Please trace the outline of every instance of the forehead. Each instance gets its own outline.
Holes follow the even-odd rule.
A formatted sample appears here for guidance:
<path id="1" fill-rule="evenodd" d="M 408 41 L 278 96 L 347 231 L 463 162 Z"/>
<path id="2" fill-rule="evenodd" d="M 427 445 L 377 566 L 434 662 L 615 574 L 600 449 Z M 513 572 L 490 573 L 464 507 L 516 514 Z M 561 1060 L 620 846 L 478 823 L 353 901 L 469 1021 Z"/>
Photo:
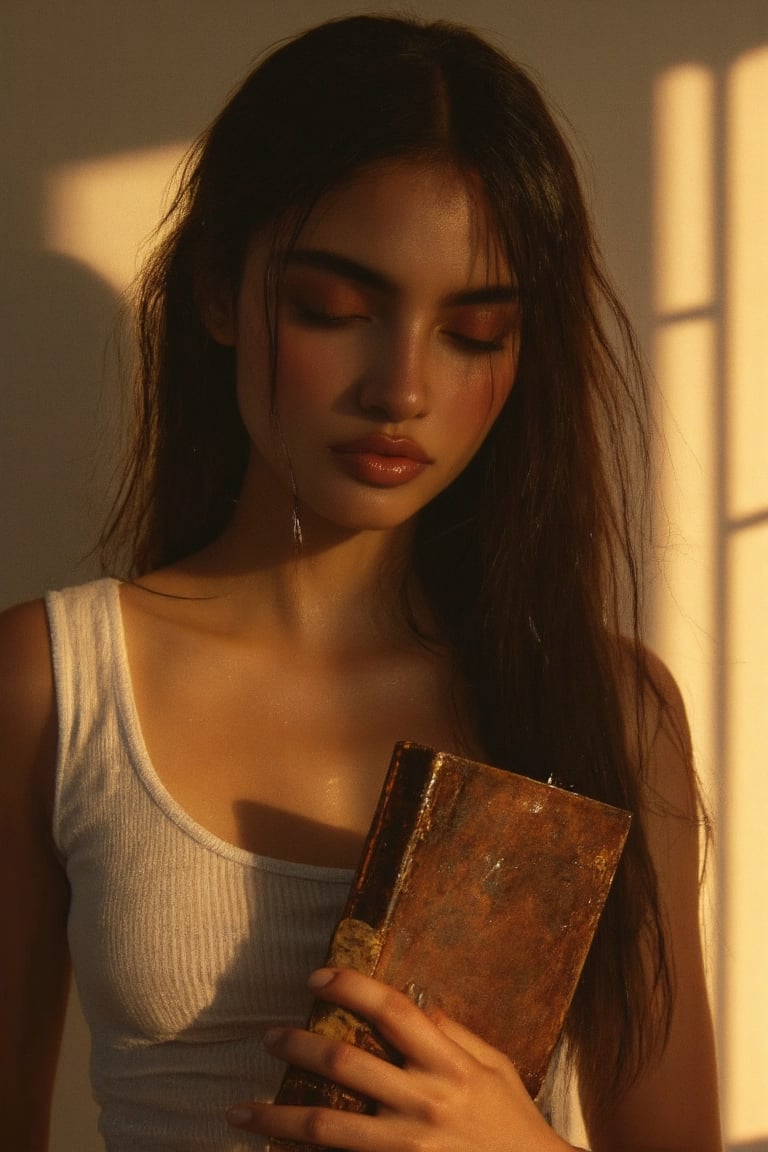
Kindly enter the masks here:
<path id="1" fill-rule="evenodd" d="M 408 289 L 447 293 L 465 288 L 509 283 L 513 277 L 497 236 L 483 186 L 478 178 L 449 163 L 397 161 L 378 164 L 362 171 L 349 182 L 328 192 L 316 205 L 298 237 L 298 247 L 328 250 L 374 268 L 389 280 Z"/>

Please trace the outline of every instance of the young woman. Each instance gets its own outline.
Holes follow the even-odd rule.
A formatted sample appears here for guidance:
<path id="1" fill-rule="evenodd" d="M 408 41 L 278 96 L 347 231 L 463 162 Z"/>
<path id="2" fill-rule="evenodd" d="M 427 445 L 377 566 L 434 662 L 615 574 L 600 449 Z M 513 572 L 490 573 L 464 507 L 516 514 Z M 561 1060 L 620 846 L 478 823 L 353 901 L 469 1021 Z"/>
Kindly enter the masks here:
<path id="1" fill-rule="evenodd" d="M 469 31 L 443 23 L 360 17 L 326 24 L 277 49 L 245 82 L 198 145 L 139 296 L 141 366 L 137 431 L 120 498 L 102 543 L 124 581 L 104 580 L 8 612 L 2 626 L 3 846 L 11 931 L 3 948 L 3 1139 L 17 1151 L 43 1148 L 71 957 L 93 1037 L 93 1080 L 109 1151 L 258 1149 L 270 1135 L 363 1152 L 558 1152 L 571 1147 L 527 1096 L 511 1063 L 453 1021 L 418 1008 L 403 994 L 353 972 L 317 970 L 347 889 L 395 740 L 408 738 L 555 782 L 633 810 L 632 835 L 566 1025 L 566 1060 L 576 1072 L 593 1152 L 713 1152 L 720 1147 L 712 1038 L 697 924 L 699 809 L 685 721 L 675 683 L 639 644 L 633 472 L 641 462 L 642 376 L 628 324 L 600 269 L 570 155 L 537 90 L 521 70 Z M 373 1117 L 270 1105 L 285 1061 L 326 1073 L 378 1102 Z M 312 993 L 365 1015 L 404 1057 L 400 1067 L 301 1030 Z"/>

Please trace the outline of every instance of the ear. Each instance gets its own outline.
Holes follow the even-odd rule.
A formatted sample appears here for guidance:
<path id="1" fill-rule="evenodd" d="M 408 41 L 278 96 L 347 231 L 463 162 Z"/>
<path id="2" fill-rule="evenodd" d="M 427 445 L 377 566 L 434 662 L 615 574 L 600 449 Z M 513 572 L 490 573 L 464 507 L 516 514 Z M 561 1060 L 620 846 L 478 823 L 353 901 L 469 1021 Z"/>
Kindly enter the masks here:
<path id="1" fill-rule="evenodd" d="M 195 295 L 199 315 L 203 325 L 210 336 L 215 342 L 227 346 L 234 346 L 236 338 L 236 309 L 237 305 L 236 294 L 231 285 L 218 278 L 202 274 L 197 281 Z"/>

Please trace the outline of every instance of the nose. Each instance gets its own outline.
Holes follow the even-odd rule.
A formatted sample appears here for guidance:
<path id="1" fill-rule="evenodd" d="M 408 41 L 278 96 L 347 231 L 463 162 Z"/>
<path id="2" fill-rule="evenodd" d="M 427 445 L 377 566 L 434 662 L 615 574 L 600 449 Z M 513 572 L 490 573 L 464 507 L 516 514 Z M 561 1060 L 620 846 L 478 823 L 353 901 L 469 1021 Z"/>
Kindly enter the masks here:
<path id="1" fill-rule="evenodd" d="M 425 415 L 429 409 L 430 398 L 428 352 L 426 339 L 418 332 L 400 332 L 389 330 L 371 349 L 370 361 L 359 381 L 357 398 L 361 409 L 368 415 L 382 422 L 398 423 Z"/>

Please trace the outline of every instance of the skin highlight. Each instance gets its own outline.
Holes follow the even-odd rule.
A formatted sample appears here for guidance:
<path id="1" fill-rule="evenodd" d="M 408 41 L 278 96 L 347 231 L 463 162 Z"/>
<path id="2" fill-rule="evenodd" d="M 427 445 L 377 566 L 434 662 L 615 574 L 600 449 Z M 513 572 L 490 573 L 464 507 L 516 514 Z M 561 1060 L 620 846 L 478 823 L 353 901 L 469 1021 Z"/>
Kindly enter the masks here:
<path id="1" fill-rule="evenodd" d="M 309 283 L 290 259 L 282 280 L 278 319 L 280 346 L 275 393 L 280 439 L 276 439 L 269 394 L 263 386 L 268 373 L 268 347 L 263 324 L 263 288 L 270 237 L 255 242 L 250 249 L 233 314 L 212 334 L 236 348 L 238 393 L 241 413 L 256 453 L 251 452 L 240 503 L 261 502 L 270 480 L 262 467 L 265 462 L 282 481 L 285 498 L 298 491 L 302 521 L 318 513 L 328 486 L 329 520 L 352 529 L 383 528 L 408 520 L 460 474 L 490 430 L 513 385 L 517 351 L 518 313 L 510 271 L 497 283 L 500 253 L 491 253 L 492 267 L 474 235 L 479 224 L 477 207 L 461 174 L 444 167 L 399 166 L 375 168 L 332 197 L 307 224 L 301 239 L 317 251 L 327 251 L 326 237 L 332 238 L 336 268 L 340 257 L 360 268 L 354 254 L 366 254 L 367 286 L 318 268 Z M 426 468 L 399 492 L 383 491 L 375 484 L 350 483 L 330 449 L 373 431 L 393 437 L 412 430 L 414 442 L 428 461 Z M 480 303 L 468 302 L 468 294 L 480 293 Z M 305 457 L 313 472 L 305 476 Z"/>

